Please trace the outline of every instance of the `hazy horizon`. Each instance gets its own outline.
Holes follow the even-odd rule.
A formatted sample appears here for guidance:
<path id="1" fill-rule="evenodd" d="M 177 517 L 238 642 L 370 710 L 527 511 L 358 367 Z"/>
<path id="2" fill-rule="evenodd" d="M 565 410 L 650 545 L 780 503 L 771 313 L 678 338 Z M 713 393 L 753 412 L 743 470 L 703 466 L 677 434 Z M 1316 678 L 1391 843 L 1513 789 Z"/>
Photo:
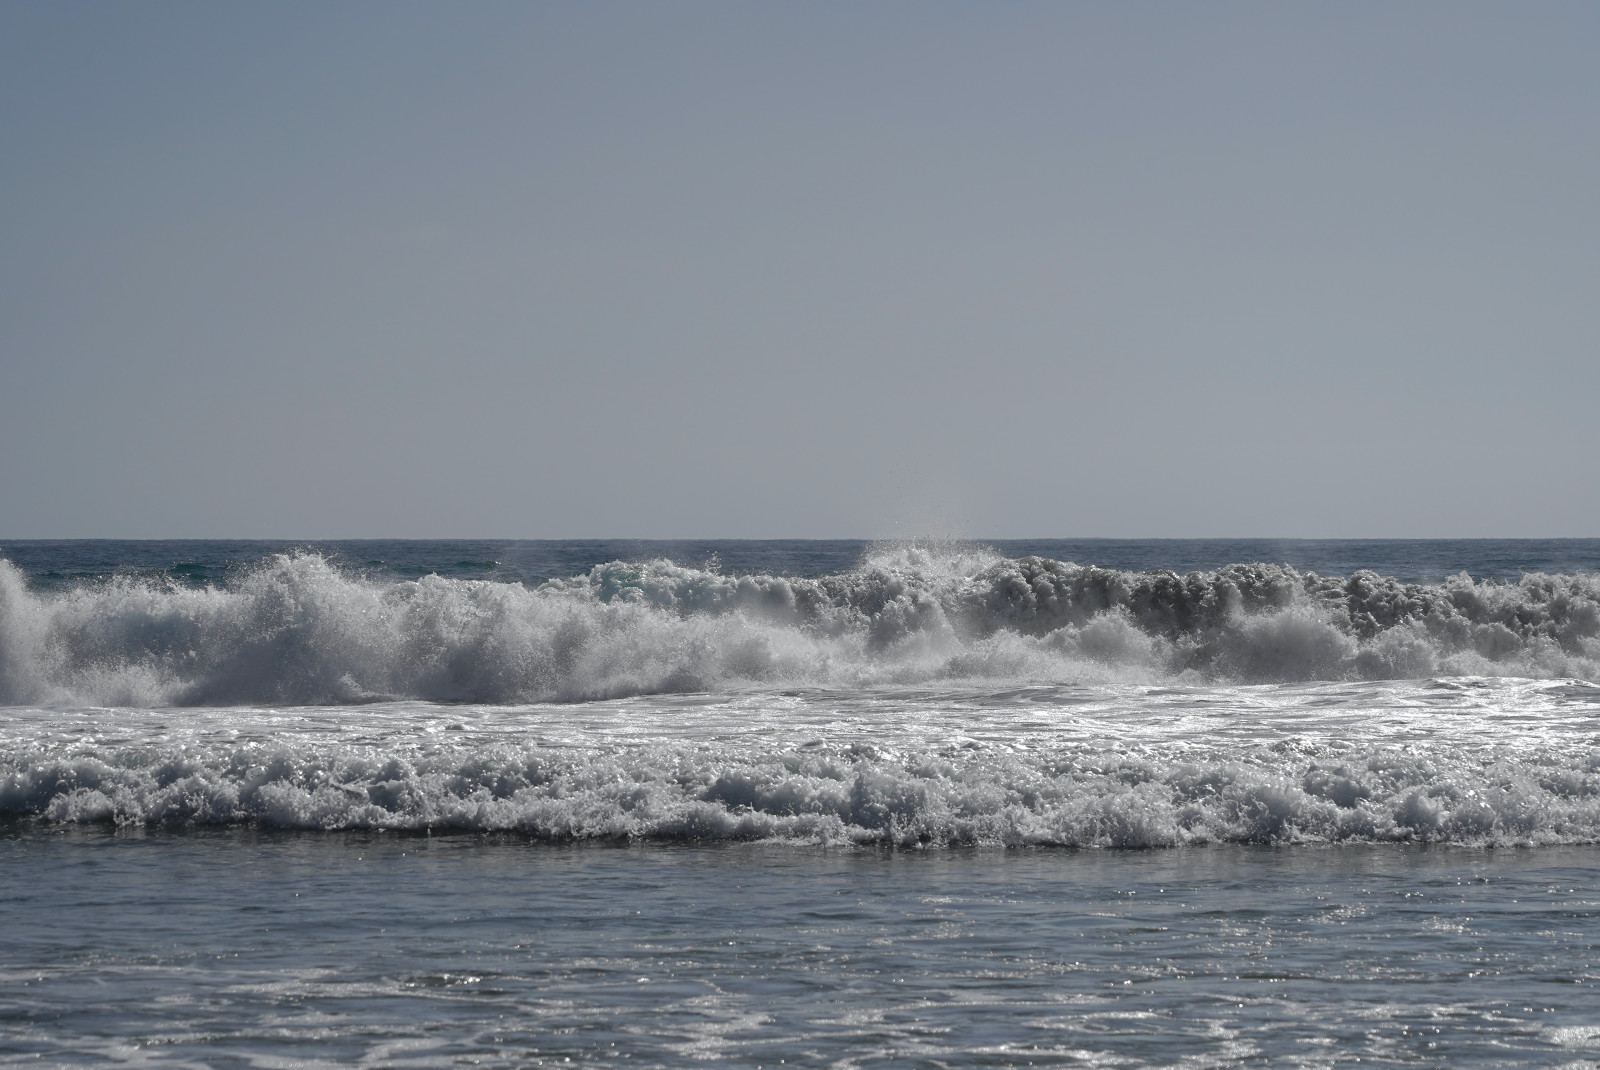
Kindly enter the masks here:
<path id="1" fill-rule="evenodd" d="M 1600 542 L 1600 536 L 1375 536 L 1175 535 L 1170 536 L 1038 534 L 1008 535 L 923 534 L 870 536 L 852 535 L 806 537 L 689 535 L 675 536 L 635 535 L 581 535 L 556 537 L 481 535 L 402 536 L 378 535 L 322 535 L 120 536 L 0 536 L 0 557 L 7 543 L 101 542 L 226 542 L 296 543 L 383 542 L 431 543 L 472 542 L 580 543 L 584 542 L 695 543 L 859 543 L 888 545 L 982 545 L 993 543 L 1062 542 L 1153 543 L 1176 542 L 1303 543 L 1438 543 L 1461 542 L 1510 543 L 1533 542 Z"/>

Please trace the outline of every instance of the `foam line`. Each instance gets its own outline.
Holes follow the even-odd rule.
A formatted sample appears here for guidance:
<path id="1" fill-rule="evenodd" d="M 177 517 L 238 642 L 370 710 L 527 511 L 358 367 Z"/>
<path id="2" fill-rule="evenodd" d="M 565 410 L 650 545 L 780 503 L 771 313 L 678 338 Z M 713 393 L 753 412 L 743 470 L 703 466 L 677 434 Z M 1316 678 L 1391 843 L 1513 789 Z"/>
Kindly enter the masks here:
<path id="1" fill-rule="evenodd" d="M 11 771 L 0 779 L 0 812 L 70 823 L 253 825 L 284 828 L 506 832 L 543 840 L 732 838 L 839 844 L 1150 847 L 1221 842 L 1441 842 L 1465 844 L 1600 843 L 1600 757 L 1589 748 L 1550 748 L 1530 753 L 1476 753 L 1445 745 L 1290 750 L 1246 745 L 1223 757 L 1207 747 L 1156 757 L 1079 750 L 986 754 L 955 748 L 897 750 L 870 746 L 800 751 L 655 743 L 618 748 L 457 747 L 421 752 L 407 745 L 326 747 L 297 741 L 289 746 L 116 750 L 8 762 Z"/>

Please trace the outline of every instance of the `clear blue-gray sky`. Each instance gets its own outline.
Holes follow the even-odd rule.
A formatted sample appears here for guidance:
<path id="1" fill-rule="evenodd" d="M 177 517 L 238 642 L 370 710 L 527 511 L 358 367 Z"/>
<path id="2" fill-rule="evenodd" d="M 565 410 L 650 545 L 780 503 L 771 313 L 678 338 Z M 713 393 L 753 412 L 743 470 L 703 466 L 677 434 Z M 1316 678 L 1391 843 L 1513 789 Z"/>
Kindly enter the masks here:
<path id="1" fill-rule="evenodd" d="M 1277 536 L 1600 535 L 1600 4 L 1040 4 L 0 3 L 0 536 L 500 536 Z"/>

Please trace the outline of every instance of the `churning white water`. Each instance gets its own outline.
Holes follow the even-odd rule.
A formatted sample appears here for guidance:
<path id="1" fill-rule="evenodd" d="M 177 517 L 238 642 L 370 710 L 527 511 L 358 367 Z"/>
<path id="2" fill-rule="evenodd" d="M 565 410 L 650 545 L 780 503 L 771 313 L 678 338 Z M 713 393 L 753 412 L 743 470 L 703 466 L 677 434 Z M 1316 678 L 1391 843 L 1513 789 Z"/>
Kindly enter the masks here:
<path id="1" fill-rule="evenodd" d="M 1600 842 L 1600 688 L 1579 682 L 1466 678 L 1403 682 L 1183 687 L 1081 685 L 945 691 L 901 687 L 635 698 L 592 703 L 496 707 L 392 703 L 335 708 L 17 709 L 9 715 L 0 809 L 63 821 L 515 832 L 540 839 L 639 838 L 738 838 L 820 843 L 1043 845 L 1144 847 L 1215 842 L 1402 841 L 1516 844 Z"/>
<path id="2" fill-rule="evenodd" d="M 1589 987 L 1600 982 L 1600 581 L 1590 569 L 1417 577 L 1224 562 L 1185 572 L 1081 565 L 978 548 L 871 547 L 853 567 L 790 572 L 757 566 L 739 570 L 610 557 L 536 580 L 498 575 L 477 557 L 434 572 L 426 550 L 395 543 L 403 564 L 355 565 L 318 550 L 247 555 L 205 567 L 70 568 L 71 545 L 29 569 L 0 560 L 0 899 L 8 911 L 0 989 L 0 1062 L 206 1065 L 677 1064 L 1178 1065 L 1591 1065 L 1600 1050 Z"/>
<path id="3" fill-rule="evenodd" d="M 1595 677 L 1600 674 L 1600 576 L 1530 574 L 1513 583 L 1458 575 L 1441 583 L 1404 582 L 1367 571 L 1334 578 L 1274 565 L 1234 565 L 1184 575 L 1082 566 L 1036 557 L 1013 559 L 979 548 L 942 552 L 895 546 L 873 552 L 849 572 L 813 578 L 763 574 L 729 575 L 661 560 L 599 564 L 585 573 L 536 585 L 439 577 L 401 580 L 350 573 L 315 553 L 280 554 L 257 563 L 222 587 L 126 574 L 46 592 L 32 591 L 19 568 L 0 560 L 0 700 L 12 704 L 178 705 L 315 704 L 410 698 L 443 702 L 572 701 L 640 694 L 766 687 L 871 687 L 893 684 L 1234 683 L 1401 679 L 1441 676 Z"/>

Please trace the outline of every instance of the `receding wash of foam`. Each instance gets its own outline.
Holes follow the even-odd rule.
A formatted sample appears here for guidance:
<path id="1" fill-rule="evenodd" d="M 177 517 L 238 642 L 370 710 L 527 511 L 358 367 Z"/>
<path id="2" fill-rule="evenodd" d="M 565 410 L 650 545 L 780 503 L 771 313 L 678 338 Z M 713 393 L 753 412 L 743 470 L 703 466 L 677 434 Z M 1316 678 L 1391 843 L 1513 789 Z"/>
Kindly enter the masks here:
<path id="1" fill-rule="evenodd" d="M 1600 674 L 1600 576 L 1532 573 L 1513 581 L 1453 577 L 1440 583 L 1404 582 L 1368 571 L 1332 577 L 1270 564 L 1238 564 L 1186 574 L 1126 571 L 968 548 L 938 552 L 904 546 L 875 549 L 850 571 L 818 577 L 724 573 L 661 559 L 600 564 L 583 574 L 535 585 L 433 575 L 400 580 L 342 568 L 318 553 L 278 553 L 212 586 L 190 586 L 171 576 L 114 575 L 52 590 L 34 590 L 19 567 L 0 559 L 0 703 L 159 706 L 353 703 L 405 699 L 439 702 L 520 703 L 752 688 L 944 685 L 958 682 L 1211 684 L 1477 676 L 1593 679 Z"/>

